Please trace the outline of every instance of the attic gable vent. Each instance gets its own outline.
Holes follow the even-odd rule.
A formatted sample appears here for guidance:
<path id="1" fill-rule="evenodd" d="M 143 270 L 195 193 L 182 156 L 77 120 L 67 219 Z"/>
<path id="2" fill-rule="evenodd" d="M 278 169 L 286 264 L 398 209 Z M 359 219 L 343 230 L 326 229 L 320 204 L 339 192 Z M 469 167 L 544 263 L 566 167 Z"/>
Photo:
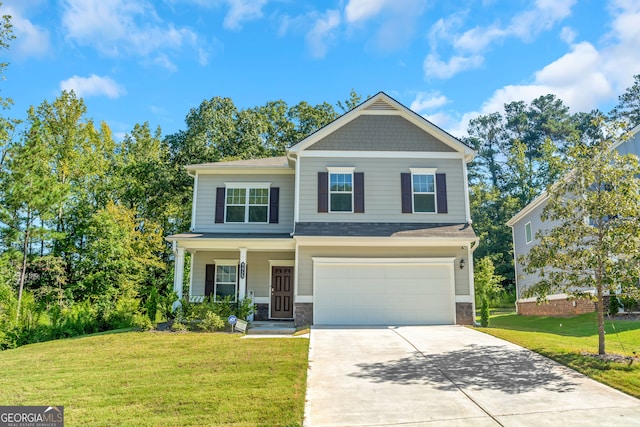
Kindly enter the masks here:
<path id="1" fill-rule="evenodd" d="M 371 104 L 370 106 L 365 109 L 368 110 L 382 110 L 393 111 L 397 109 L 395 108 L 383 100 L 379 99 Z"/>

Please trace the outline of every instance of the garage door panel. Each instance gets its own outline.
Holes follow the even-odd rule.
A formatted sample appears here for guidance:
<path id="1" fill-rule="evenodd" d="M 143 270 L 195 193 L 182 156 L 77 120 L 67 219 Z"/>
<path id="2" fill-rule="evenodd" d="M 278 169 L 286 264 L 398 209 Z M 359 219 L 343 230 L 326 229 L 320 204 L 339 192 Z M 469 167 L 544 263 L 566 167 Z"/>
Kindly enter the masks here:
<path id="1" fill-rule="evenodd" d="M 314 267 L 314 324 L 360 324 L 364 325 L 403 324 L 451 324 L 455 320 L 453 299 L 454 295 L 452 266 L 443 264 L 393 263 L 378 264 L 367 262 L 360 264 L 356 262 L 350 264 L 319 264 Z"/>

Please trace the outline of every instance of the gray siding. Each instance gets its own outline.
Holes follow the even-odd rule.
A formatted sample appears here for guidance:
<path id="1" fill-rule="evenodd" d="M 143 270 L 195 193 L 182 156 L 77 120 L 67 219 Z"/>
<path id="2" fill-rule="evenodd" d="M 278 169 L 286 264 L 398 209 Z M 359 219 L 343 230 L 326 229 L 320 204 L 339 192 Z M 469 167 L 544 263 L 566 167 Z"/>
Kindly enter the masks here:
<path id="1" fill-rule="evenodd" d="M 379 258 L 436 257 L 446 257 L 467 258 L 467 251 L 458 246 L 454 247 L 425 247 L 419 248 L 397 247 L 325 247 L 299 246 L 297 271 L 298 277 L 298 295 L 313 295 L 313 264 L 312 257 Z M 470 295 L 468 262 L 464 269 L 455 268 L 455 295 Z"/>
<path id="2" fill-rule="evenodd" d="M 269 260 L 294 260 L 294 252 L 257 252 L 248 251 L 247 256 L 247 290 L 255 290 L 255 297 L 270 297 L 270 292 L 269 287 L 270 269 Z M 210 251 L 198 251 L 194 256 L 192 275 L 192 295 L 197 296 L 204 295 L 205 278 L 206 264 L 214 264 L 214 259 L 228 259 L 239 260 L 239 252 L 235 251 L 220 252 Z"/>
<path id="3" fill-rule="evenodd" d="M 463 160 L 455 159 L 403 159 L 365 158 L 342 159 L 307 157 L 300 157 L 300 193 L 299 222 L 408 222 L 431 223 L 465 223 L 466 215 Z M 355 167 L 355 172 L 364 172 L 365 206 L 365 213 L 317 213 L 317 172 L 327 172 L 327 167 Z M 448 214 L 429 214 L 425 213 L 409 214 L 401 214 L 401 194 L 400 173 L 410 172 L 409 168 L 438 168 L 437 173 L 446 173 L 448 210 Z"/>
<path id="4" fill-rule="evenodd" d="M 516 278 L 517 294 L 519 298 L 522 298 L 522 294 L 525 289 L 535 284 L 538 280 L 538 274 L 526 274 L 523 270 L 520 260 L 520 256 L 526 256 L 529 252 L 530 248 L 536 244 L 536 233 L 541 230 L 547 230 L 551 225 L 542 221 L 541 216 L 546 203 L 542 203 L 526 215 L 513 225 L 513 232 L 514 252 L 516 268 L 515 274 Z M 527 244 L 525 227 L 528 222 L 531 222 L 532 234 L 533 239 L 531 243 Z"/>
<path id="5" fill-rule="evenodd" d="M 237 232 L 248 233 L 255 232 L 274 233 L 289 232 L 293 231 L 294 179 L 293 174 L 263 175 L 248 174 L 244 175 L 223 175 L 199 174 L 196 192 L 196 209 L 193 230 L 197 232 Z M 279 202 L 279 224 L 247 224 L 243 223 L 225 224 L 215 224 L 215 216 L 216 188 L 225 186 L 225 182 L 241 183 L 246 182 L 271 182 L 271 187 L 280 187 Z"/>
<path id="6" fill-rule="evenodd" d="M 622 143 L 617 149 L 621 155 L 632 154 L 636 156 L 640 157 L 640 132 L 635 134 L 632 138 Z"/>
<path id="7" fill-rule="evenodd" d="M 454 152 L 455 150 L 407 120 L 397 115 L 362 115 L 338 129 L 321 140 L 310 146 L 306 150 L 342 150 L 365 151 L 403 151 Z"/>

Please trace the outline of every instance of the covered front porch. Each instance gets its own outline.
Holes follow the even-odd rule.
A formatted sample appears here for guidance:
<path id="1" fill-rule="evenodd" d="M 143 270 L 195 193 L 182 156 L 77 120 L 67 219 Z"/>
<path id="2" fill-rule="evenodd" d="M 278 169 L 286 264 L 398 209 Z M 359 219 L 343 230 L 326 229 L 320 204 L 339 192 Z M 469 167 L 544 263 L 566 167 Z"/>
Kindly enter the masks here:
<path id="1" fill-rule="evenodd" d="M 228 297 L 234 302 L 250 298 L 256 306 L 254 320 L 293 319 L 294 315 L 293 309 L 297 286 L 295 282 L 295 242 L 289 234 L 278 234 L 222 235 L 218 233 L 184 233 L 166 237 L 173 245 L 175 260 L 174 289 L 180 300 L 187 297 L 190 302 L 202 302 L 206 297 L 218 301 Z M 191 254 L 190 269 L 187 289 L 184 289 L 185 253 Z"/>

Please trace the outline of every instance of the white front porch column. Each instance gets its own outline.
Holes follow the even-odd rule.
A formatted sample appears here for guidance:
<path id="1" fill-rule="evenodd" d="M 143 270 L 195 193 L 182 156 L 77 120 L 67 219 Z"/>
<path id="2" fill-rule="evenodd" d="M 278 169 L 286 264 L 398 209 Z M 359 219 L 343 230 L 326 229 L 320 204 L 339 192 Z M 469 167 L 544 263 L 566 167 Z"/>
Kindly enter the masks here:
<path id="1" fill-rule="evenodd" d="M 178 300 L 174 302 L 173 307 L 174 310 L 180 306 L 183 293 L 184 271 L 184 261 L 185 257 L 184 248 L 174 246 L 174 247 L 175 266 L 174 264 L 174 292 L 178 295 Z"/>
<path id="2" fill-rule="evenodd" d="M 247 289 L 246 284 L 246 266 L 247 252 L 247 248 L 239 248 L 240 252 L 239 280 L 239 292 L 238 299 L 241 300 L 245 298 Z"/>

